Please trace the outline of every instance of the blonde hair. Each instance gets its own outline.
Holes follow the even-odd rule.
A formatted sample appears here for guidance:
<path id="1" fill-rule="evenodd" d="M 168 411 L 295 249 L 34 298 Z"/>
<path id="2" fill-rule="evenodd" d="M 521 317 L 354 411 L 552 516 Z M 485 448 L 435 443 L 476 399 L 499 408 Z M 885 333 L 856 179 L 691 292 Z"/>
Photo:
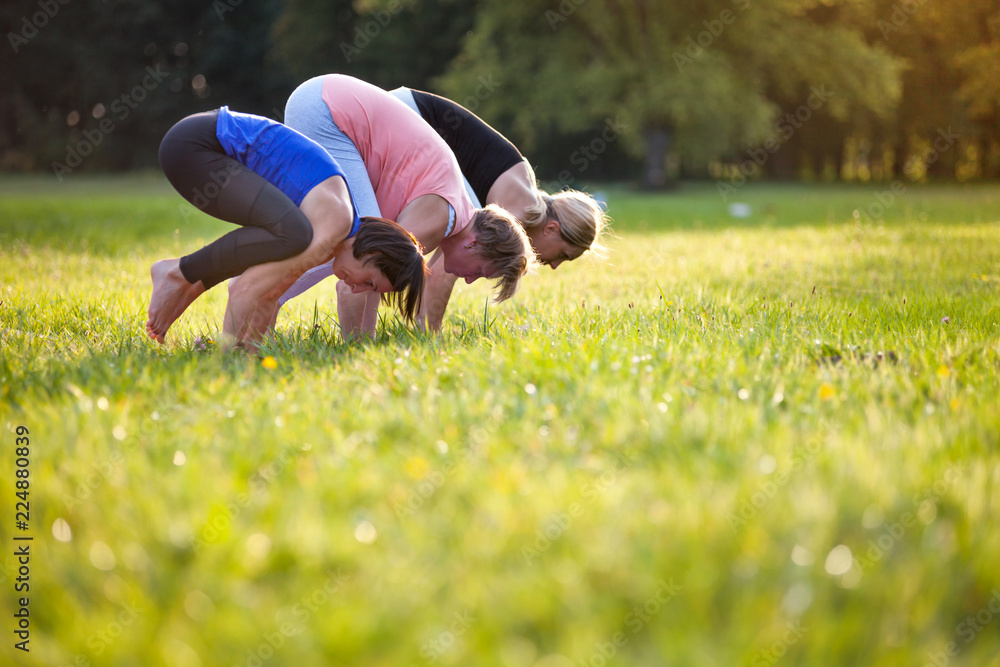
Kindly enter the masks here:
<path id="1" fill-rule="evenodd" d="M 476 254 L 495 267 L 499 275 L 496 283 L 494 301 L 498 303 L 510 298 L 517 292 L 521 277 L 536 266 L 537 262 L 531 243 L 518 221 L 508 212 L 498 206 L 491 204 L 476 212 L 471 221 L 471 226 L 476 238 Z"/>
<path id="2" fill-rule="evenodd" d="M 608 226 L 608 217 L 598 202 L 589 193 L 568 189 L 550 195 L 538 189 L 534 172 L 529 163 L 525 160 L 535 200 L 534 204 L 524 208 L 524 219 L 520 221 L 524 229 L 533 229 L 545 224 L 550 219 L 556 220 L 560 226 L 560 236 L 570 244 L 590 251 L 599 257 L 603 257 L 605 248 L 598 241 Z"/>

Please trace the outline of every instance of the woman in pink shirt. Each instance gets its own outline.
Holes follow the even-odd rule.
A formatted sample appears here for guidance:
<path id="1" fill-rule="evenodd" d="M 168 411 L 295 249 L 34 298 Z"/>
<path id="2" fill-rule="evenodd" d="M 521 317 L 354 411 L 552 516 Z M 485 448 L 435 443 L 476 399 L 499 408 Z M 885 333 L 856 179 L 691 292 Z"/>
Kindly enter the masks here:
<path id="1" fill-rule="evenodd" d="M 508 298 L 516 292 L 520 279 L 535 262 L 530 242 L 513 216 L 495 205 L 475 210 L 465 191 L 462 174 L 451 150 L 436 132 L 402 102 L 380 88 L 346 75 L 332 74 L 308 80 L 293 92 L 286 107 L 285 123 L 322 145 L 341 164 L 361 216 L 372 215 L 394 220 L 413 234 L 428 251 L 441 248 L 444 272 L 465 279 L 468 284 L 481 277 L 497 278 L 497 302 Z M 352 294 L 338 283 L 338 310 L 345 335 L 374 332 L 379 298 Z M 319 266 L 307 273 L 281 297 L 282 304 L 330 274 L 327 266 Z M 429 282 L 448 279 L 440 271 L 428 277 Z"/>
<path id="2" fill-rule="evenodd" d="M 538 189 L 533 169 L 514 144 L 471 111 L 448 99 L 430 93 L 404 88 L 388 91 L 422 118 L 442 137 L 453 152 L 464 176 L 464 184 L 473 204 L 478 207 L 481 202 L 499 205 L 514 216 L 528 235 L 539 262 L 555 269 L 565 262 L 576 259 L 588 251 L 597 256 L 603 255 L 600 237 L 607 223 L 607 216 L 597 201 L 588 193 L 566 189 L 551 195 Z M 432 330 L 440 327 L 455 277 L 446 282 L 430 284 L 424 295 L 419 320 Z M 436 256 L 431 262 L 432 271 L 435 265 Z"/>

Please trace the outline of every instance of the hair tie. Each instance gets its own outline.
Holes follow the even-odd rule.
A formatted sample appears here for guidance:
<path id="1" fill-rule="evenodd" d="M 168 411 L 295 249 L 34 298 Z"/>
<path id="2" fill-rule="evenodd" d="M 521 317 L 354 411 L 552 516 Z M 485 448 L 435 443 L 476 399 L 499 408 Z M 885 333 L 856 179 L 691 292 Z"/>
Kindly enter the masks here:
<path id="1" fill-rule="evenodd" d="M 542 193 L 542 199 L 546 206 L 546 215 L 547 219 L 554 220 L 557 222 L 561 223 L 555 211 L 553 198 L 548 193 Z"/>

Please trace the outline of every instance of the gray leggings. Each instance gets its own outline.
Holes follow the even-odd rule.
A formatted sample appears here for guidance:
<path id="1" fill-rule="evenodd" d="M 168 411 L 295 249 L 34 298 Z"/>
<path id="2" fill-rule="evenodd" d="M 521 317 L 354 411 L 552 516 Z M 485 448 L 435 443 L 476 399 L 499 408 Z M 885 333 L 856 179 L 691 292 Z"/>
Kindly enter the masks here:
<path id="1" fill-rule="evenodd" d="M 242 274 L 246 269 L 256 265 L 286 259 L 304 251 L 312 240 L 313 228 L 308 219 L 289 197 L 271 183 L 239 162 L 226 155 L 216 135 L 217 110 L 189 116 L 177 123 L 167 132 L 159 147 L 159 160 L 165 175 L 178 192 L 196 207 L 212 216 L 241 226 L 199 250 L 180 259 L 180 269 L 186 280 L 192 284 L 201 281 L 206 290 L 226 279 Z"/>

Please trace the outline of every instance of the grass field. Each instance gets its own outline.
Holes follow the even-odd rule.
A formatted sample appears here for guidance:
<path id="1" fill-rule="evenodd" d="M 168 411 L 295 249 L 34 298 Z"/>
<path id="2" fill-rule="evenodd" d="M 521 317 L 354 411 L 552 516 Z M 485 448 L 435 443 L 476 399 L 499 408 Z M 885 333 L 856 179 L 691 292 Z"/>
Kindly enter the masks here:
<path id="1" fill-rule="evenodd" d="M 710 185 L 657 196 L 607 190 L 616 231 L 607 262 L 582 260 L 530 278 L 514 301 L 485 309 L 488 285 L 461 286 L 439 337 L 413 334 L 389 316 L 374 344 L 345 345 L 338 334 L 331 282 L 289 305 L 263 355 L 225 354 L 204 340 L 218 337 L 225 289 L 203 296 L 158 347 L 142 335 L 152 260 L 193 250 L 228 228 L 188 207 L 157 179 L 0 180 L 0 358 L 3 510 L 0 602 L 5 637 L 0 662 L 45 665 L 295 665 L 565 667 L 616 665 L 1000 665 L 1000 298 L 1000 186 L 909 187 L 876 218 L 867 217 L 878 187 L 747 186 L 731 199 L 752 204 L 752 217 L 736 220 Z M 16 430 L 29 429 L 30 527 L 15 529 Z M 15 536 L 31 535 L 30 593 L 16 593 Z M 15 649 L 19 596 L 30 595 L 30 655 Z"/>

